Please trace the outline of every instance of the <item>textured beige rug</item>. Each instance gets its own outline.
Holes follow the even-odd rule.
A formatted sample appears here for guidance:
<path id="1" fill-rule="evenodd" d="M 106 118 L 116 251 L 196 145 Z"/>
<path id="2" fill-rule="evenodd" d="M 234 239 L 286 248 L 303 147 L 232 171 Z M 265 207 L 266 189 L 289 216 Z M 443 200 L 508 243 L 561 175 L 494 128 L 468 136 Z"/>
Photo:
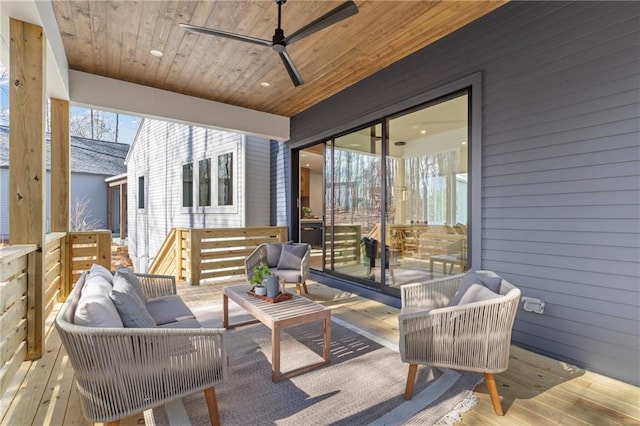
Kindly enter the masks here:
<path id="1" fill-rule="evenodd" d="M 402 399 L 408 366 L 400 361 L 399 353 L 393 343 L 378 340 L 334 317 L 332 327 L 331 363 L 310 372 L 275 384 L 271 382 L 271 334 L 269 329 L 261 324 L 231 330 L 228 335 L 230 367 L 227 382 L 216 387 L 222 423 L 228 425 L 359 425 L 434 424 L 453 410 L 464 400 L 468 401 L 474 387 L 482 378 L 478 375 L 420 368 L 413 399 L 407 402 Z M 322 344 L 321 327 L 320 323 L 286 329 L 282 336 L 281 351 L 281 365 L 284 372 L 321 359 Z M 145 423 L 153 425 L 207 425 L 209 421 L 203 394 L 198 393 L 145 413 Z M 193 310 L 197 317 L 207 326 L 221 326 L 220 306 L 202 306 Z M 234 321 L 241 320 L 242 311 L 237 308 L 230 312 Z M 455 421 L 456 416 L 444 417 L 444 423 Z"/>

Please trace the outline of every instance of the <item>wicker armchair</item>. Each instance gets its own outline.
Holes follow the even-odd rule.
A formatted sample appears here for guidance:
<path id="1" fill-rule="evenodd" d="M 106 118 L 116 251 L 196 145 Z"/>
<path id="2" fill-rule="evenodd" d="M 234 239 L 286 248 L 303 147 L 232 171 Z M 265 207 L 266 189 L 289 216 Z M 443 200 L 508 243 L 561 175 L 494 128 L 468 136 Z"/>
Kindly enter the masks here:
<path id="1" fill-rule="evenodd" d="M 501 282 L 500 293 L 503 297 L 462 305 L 447 307 L 448 302 L 454 295 L 464 275 L 460 274 L 424 283 L 406 285 L 401 287 L 402 310 L 399 316 L 399 345 L 402 361 L 410 364 L 404 398 L 410 400 L 412 395 L 418 364 L 446 368 L 484 373 L 484 377 L 496 414 L 503 414 L 493 374 L 505 371 L 508 366 L 512 329 L 520 297 L 521 291 L 505 280 Z M 476 271 L 484 276 L 497 276 L 494 272 L 487 271 Z"/>
<path id="2" fill-rule="evenodd" d="M 103 328 L 74 325 L 74 314 L 87 275 L 86 271 L 78 281 L 56 317 L 55 324 L 75 373 L 75 381 L 78 388 L 85 417 L 91 421 L 118 424 L 120 419 L 199 391 L 204 391 L 212 425 L 220 423 L 214 386 L 225 379 L 227 371 L 225 330 L 209 328 Z M 175 294 L 176 289 L 173 277 L 137 274 L 146 295 L 152 297 Z"/>
<path id="3" fill-rule="evenodd" d="M 310 265 L 311 245 L 304 243 L 297 243 L 306 245 L 306 250 L 304 255 L 301 260 L 298 268 L 287 270 L 279 269 L 274 264 L 270 265 L 267 259 L 267 243 L 261 243 L 245 260 L 245 272 L 247 280 L 250 280 L 253 275 L 253 271 L 254 267 L 261 264 L 268 265 L 271 273 L 279 275 L 282 283 L 282 291 L 285 291 L 285 285 L 288 283 L 296 284 L 296 291 L 299 296 L 302 290 L 308 295 L 308 290 L 306 282 L 310 274 Z"/>

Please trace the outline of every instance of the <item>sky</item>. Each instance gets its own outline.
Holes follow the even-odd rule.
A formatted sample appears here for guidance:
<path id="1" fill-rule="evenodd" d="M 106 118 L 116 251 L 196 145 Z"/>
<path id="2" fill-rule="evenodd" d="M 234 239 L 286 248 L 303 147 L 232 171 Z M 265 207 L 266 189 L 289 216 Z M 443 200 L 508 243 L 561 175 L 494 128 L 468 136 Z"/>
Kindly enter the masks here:
<path id="1" fill-rule="evenodd" d="M 91 132 L 91 110 L 86 108 L 72 105 L 70 110 L 72 130 L 72 136 L 92 137 Z M 141 116 L 136 116 L 119 114 L 118 121 L 117 142 L 131 144 L 135 137 L 141 120 Z M 116 141 L 116 114 L 112 112 L 102 111 L 97 111 L 94 115 L 94 119 L 100 120 L 105 124 L 107 131 L 101 132 L 97 125 L 94 128 L 93 138 L 98 138 L 111 141 Z M 0 62 L 0 125 L 9 125 L 9 101 L 8 96 L 9 90 L 8 71 Z M 79 134 L 80 131 L 84 131 L 84 134 Z"/>

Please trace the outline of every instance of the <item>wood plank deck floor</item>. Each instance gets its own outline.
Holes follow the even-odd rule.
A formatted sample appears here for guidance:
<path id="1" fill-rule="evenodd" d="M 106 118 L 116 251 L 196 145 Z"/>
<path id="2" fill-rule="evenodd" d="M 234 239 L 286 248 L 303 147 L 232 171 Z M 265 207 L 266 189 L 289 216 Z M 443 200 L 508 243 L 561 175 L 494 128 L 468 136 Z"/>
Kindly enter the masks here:
<path id="1" fill-rule="evenodd" d="M 474 389 L 480 403 L 462 415 L 462 425 L 583 425 L 640 425 L 640 388 L 530 352 L 516 346 L 512 346 L 509 370 L 495 376 L 505 413 L 505 417 L 496 417 L 484 383 Z M 42 358 L 33 362 L 24 362 L 10 388 L 0 401 L 0 425 L 14 426 L 31 425 L 88 425 L 82 414 L 73 380 L 73 372 L 53 325 L 56 310 L 47 320 L 46 352 Z M 333 315 L 390 341 L 398 340 L 397 309 L 352 294 L 312 282 L 309 286 L 311 298 L 331 308 Z M 178 292 L 190 306 L 221 302 L 223 283 L 189 286 L 181 281 L 178 286 Z M 121 421 L 124 426 L 145 424 L 141 413 Z M 398 383 L 398 392 L 403 393 L 404 383 Z"/>

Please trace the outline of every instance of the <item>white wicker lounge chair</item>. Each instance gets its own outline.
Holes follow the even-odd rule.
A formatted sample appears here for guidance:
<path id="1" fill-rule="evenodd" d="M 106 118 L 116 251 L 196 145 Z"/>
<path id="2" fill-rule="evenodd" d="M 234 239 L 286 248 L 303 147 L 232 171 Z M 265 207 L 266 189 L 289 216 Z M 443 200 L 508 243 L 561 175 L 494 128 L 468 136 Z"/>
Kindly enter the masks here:
<path id="1" fill-rule="evenodd" d="M 116 424 L 123 418 L 163 404 L 198 391 L 204 391 L 212 425 L 220 423 L 214 386 L 225 379 L 227 371 L 225 329 L 198 328 L 104 328 L 74 325 L 74 314 L 87 273 L 83 273 L 58 314 L 55 324 L 75 373 L 75 381 L 78 388 L 85 417 L 90 421 Z M 152 297 L 175 294 L 176 290 L 173 277 L 137 274 L 146 295 Z"/>
<path id="2" fill-rule="evenodd" d="M 505 371 L 508 366 L 512 329 L 521 292 L 506 280 L 502 280 L 499 293 L 502 297 L 461 305 L 446 307 L 459 286 L 465 274 L 461 274 L 423 283 L 406 285 L 401 287 L 402 310 L 399 316 L 399 345 L 402 361 L 410 364 L 404 398 L 409 400 L 412 396 L 418 364 L 446 368 L 484 373 L 484 377 L 496 414 L 503 414 L 493 374 Z M 498 275 L 489 271 L 476 271 L 482 275 L 488 277 Z"/>

